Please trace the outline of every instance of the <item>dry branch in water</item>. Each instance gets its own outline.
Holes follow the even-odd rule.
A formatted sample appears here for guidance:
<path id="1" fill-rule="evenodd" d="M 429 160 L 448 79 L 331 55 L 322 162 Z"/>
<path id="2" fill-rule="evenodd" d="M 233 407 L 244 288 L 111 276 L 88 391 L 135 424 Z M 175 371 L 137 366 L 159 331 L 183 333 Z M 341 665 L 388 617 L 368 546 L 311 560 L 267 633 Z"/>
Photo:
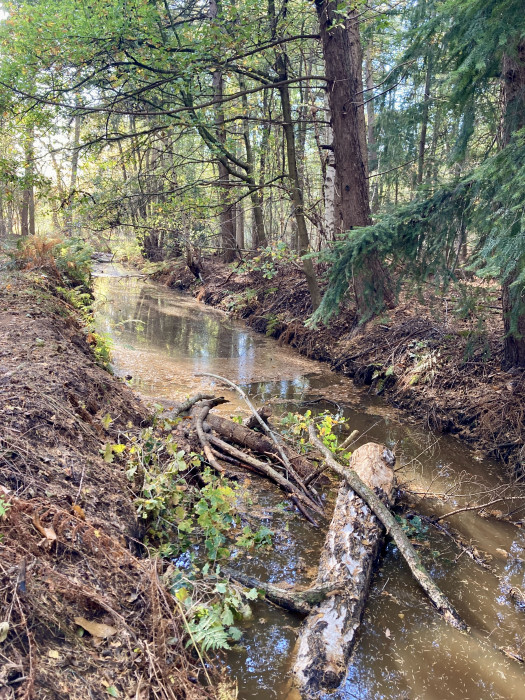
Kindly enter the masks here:
<path id="1" fill-rule="evenodd" d="M 416 580 L 447 622 L 459 630 L 466 631 L 468 628 L 450 602 L 431 578 L 423 565 L 419 556 L 391 512 L 381 501 L 378 497 L 359 477 L 353 469 L 345 467 L 335 460 L 331 453 L 317 436 L 314 426 L 310 425 L 309 432 L 311 443 L 321 451 L 330 467 L 343 478 L 348 484 L 367 504 L 381 522 L 398 547 Z"/>

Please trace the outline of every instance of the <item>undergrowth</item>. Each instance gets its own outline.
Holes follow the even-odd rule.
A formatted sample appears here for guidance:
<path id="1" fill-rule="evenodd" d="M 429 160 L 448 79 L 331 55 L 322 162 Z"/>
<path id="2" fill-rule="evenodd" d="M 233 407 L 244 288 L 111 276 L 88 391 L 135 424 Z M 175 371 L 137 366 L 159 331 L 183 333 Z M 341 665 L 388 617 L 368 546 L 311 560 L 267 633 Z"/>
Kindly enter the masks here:
<path id="1" fill-rule="evenodd" d="M 146 533 L 144 542 L 152 556 L 161 556 L 168 564 L 163 578 L 176 599 L 185 620 L 189 643 L 204 651 L 229 648 L 230 643 L 238 640 L 241 634 L 234 622 L 251 616 L 249 601 L 259 597 L 255 589 L 248 591 L 221 575 L 221 562 L 252 548 L 271 545 L 272 532 L 264 526 L 255 531 L 242 523 L 237 511 L 238 502 L 247 497 L 235 483 L 212 472 L 200 454 L 185 451 L 179 447 L 174 431 L 180 420 L 156 419 L 153 425 L 136 434 L 123 435 L 120 443 L 106 445 L 102 451 L 105 461 L 123 460 L 128 478 L 136 495 L 135 504 L 139 518 L 144 522 Z M 104 419 L 110 424 L 111 417 Z"/>
<path id="2" fill-rule="evenodd" d="M 96 359 L 97 364 L 110 372 L 111 344 L 108 337 L 96 332 L 94 320 L 94 303 L 91 287 L 92 248 L 81 239 L 77 238 L 64 239 L 60 237 L 48 238 L 33 235 L 18 242 L 16 251 L 11 254 L 11 258 L 18 268 L 27 271 L 39 270 L 52 277 L 55 285 L 55 291 L 77 311 Z"/>
<path id="3" fill-rule="evenodd" d="M 91 260 L 92 248 L 79 238 L 65 239 L 59 236 L 50 238 L 38 236 L 31 236 L 18 241 L 16 251 L 9 254 L 15 265 L 21 270 L 42 270 L 54 276 L 57 281 L 67 285 L 81 285 L 87 290 L 90 284 L 91 276 Z"/>

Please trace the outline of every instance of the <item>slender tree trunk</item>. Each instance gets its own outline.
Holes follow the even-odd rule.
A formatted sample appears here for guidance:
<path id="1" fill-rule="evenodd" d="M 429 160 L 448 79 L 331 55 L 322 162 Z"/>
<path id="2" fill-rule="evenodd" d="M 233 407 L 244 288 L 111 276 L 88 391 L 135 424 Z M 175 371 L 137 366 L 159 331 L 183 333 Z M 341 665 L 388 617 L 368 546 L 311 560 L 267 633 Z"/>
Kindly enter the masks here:
<path id="1" fill-rule="evenodd" d="M 236 207 L 237 211 L 236 228 L 236 240 L 238 248 L 243 249 L 245 248 L 245 218 L 244 209 L 242 201 L 239 201 Z"/>
<path id="2" fill-rule="evenodd" d="M 337 2 L 330 0 L 316 0 L 316 7 L 319 18 L 321 38 L 325 63 L 333 133 L 333 143 L 338 185 L 341 193 L 339 211 L 342 231 L 347 231 L 356 227 L 366 226 L 371 224 L 367 172 L 367 155 L 364 146 L 364 122 L 362 99 L 362 72 L 360 38 L 356 11 L 350 11 L 345 28 L 340 25 L 337 11 Z M 385 305 L 393 306 L 394 298 L 389 277 L 377 255 L 370 254 L 364 259 L 362 269 L 354 272 L 353 283 L 358 315 L 364 318 Z"/>
<path id="3" fill-rule="evenodd" d="M 71 169 L 71 174 L 69 192 L 69 198 L 66 221 L 67 234 L 72 235 L 73 231 L 74 217 L 74 207 L 73 203 L 75 194 L 78 172 L 79 150 L 80 137 L 81 117 L 77 114 L 74 119 L 73 139 L 72 146 Z"/>
<path id="4" fill-rule="evenodd" d="M 259 190 L 253 190 L 251 195 L 253 216 L 253 228 L 255 235 L 252 241 L 252 245 L 254 248 L 267 246 L 268 239 L 264 223 L 263 213 L 264 197 L 264 192 L 263 188 L 267 172 L 267 155 L 270 139 L 271 125 L 267 123 L 263 125 L 260 150 L 259 169 Z M 269 91 L 264 89 L 263 102 L 263 114 L 267 114 L 268 106 Z M 268 229 L 271 231 L 271 221 Z"/>
<path id="5" fill-rule="evenodd" d="M 223 260 L 228 263 L 233 261 L 236 256 L 235 217 L 235 211 L 231 201 L 231 187 L 229 170 L 223 162 L 218 160 L 219 181 L 220 213 L 219 217 L 222 254 Z M 217 100 L 215 111 L 217 130 L 217 139 L 224 145 L 226 141 L 226 133 L 224 125 L 224 109 L 222 103 L 224 81 L 222 71 L 218 70 L 213 73 L 213 82 L 214 94 Z M 209 16 L 212 21 L 216 21 L 220 11 L 220 0 L 209 0 Z"/>
<path id="6" fill-rule="evenodd" d="M 308 253 L 310 244 L 304 211 L 303 192 L 297 162 L 297 153 L 291 106 L 289 86 L 283 83 L 288 80 L 287 61 L 287 54 L 281 50 L 276 57 L 276 69 L 278 76 L 278 81 L 282 84 L 277 88 L 280 96 L 283 121 L 283 128 L 288 169 L 288 177 L 291 183 L 291 195 L 297 229 L 298 252 L 301 256 Z M 317 309 L 320 304 L 321 300 L 317 277 L 312 260 L 308 258 L 303 260 L 303 267 L 311 299 L 313 310 Z M 274 0 L 268 0 L 268 16 L 270 21 L 272 38 L 275 38 L 277 33 L 277 17 Z M 285 0 L 281 13 L 282 18 L 286 17 L 286 6 L 287 0 Z"/>
<path id="7" fill-rule="evenodd" d="M 22 201 L 20 213 L 21 225 L 21 236 L 35 236 L 35 214 L 34 187 L 32 181 L 34 174 L 34 127 L 28 127 L 25 136 L 25 173 L 26 183 L 25 188 L 22 193 Z"/>
<path id="8" fill-rule="evenodd" d="M 437 157 L 437 148 L 439 140 L 439 136 L 441 121 L 441 112 L 439 108 L 434 111 L 432 138 L 430 152 L 430 156 L 427 160 L 427 179 L 433 183 L 437 182 L 439 165 Z"/>
<path id="9" fill-rule="evenodd" d="M 426 58 L 426 70 L 425 75 L 424 98 L 422 113 L 422 119 L 418 153 L 418 164 L 417 183 L 418 185 L 422 184 L 424 175 L 425 153 L 427 133 L 429 114 L 430 98 L 430 94 L 432 78 L 432 56 L 429 49 Z"/>
<path id="10" fill-rule="evenodd" d="M 266 246 L 266 237 L 264 227 L 264 223 L 262 206 L 263 202 L 263 193 L 262 189 L 258 188 L 253 180 L 253 184 L 248 186 L 250 197 L 252 203 L 253 223 L 252 232 L 252 244 L 254 248 Z M 255 169 L 255 164 L 252 143 L 248 120 L 243 120 L 243 139 L 245 144 L 246 160 L 249 167 L 247 174 L 253 179 L 253 174 Z M 241 98 L 244 113 L 247 115 L 249 110 L 248 105 L 248 98 L 245 93 Z M 246 87 L 244 79 L 240 78 L 239 83 L 240 88 L 244 91 Z M 267 99 L 265 90 L 264 105 L 266 104 Z"/>
<path id="11" fill-rule="evenodd" d="M 0 237 L 5 239 L 7 232 L 6 219 L 5 215 L 4 206 L 4 201 L 3 194 L 0 190 Z"/>
<path id="12" fill-rule="evenodd" d="M 522 282 L 516 285 L 516 281 L 525 264 L 523 256 L 517 263 L 516 267 L 502 285 L 502 307 L 504 322 L 504 367 L 509 368 L 514 366 L 525 367 L 525 286 Z M 518 130 L 525 127 L 525 39 L 520 42 L 515 55 L 506 54 L 503 59 L 502 72 L 502 86 L 504 110 L 502 129 L 502 145 L 507 146 L 510 142 L 512 135 Z"/>
<path id="13" fill-rule="evenodd" d="M 373 96 L 374 80 L 373 73 L 371 44 L 369 43 L 366 50 L 365 66 L 366 88 L 366 103 L 367 125 L 368 149 L 368 167 L 369 173 L 376 171 L 378 168 L 378 159 L 377 144 L 375 136 L 375 116 Z M 378 192 L 379 178 L 375 177 L 372 180 L 371 186 L 369 186 L 371 211 L 376 212 L 379 208 L 379 201 Z"/>
<path id="14" fill-rule="evenodd" d="M 333 148 L 333 133 L 331 125 L 327 124 L 324 129 L 324 151 L 321 151 L 321 157 L 324 177 L 323 182 L 324 212 L 324 228 L 327 241 L 334 241 L 340 231 L 337 230 L 335 217 L 336 209 L 337 187 L 337 174 L 335 164 L 335 158 Z M 328 101 L 328 96 L 325 92 L 325 100 L 327 119 L 329 122 L 330 109 Z"/>
<path id="15" fill-rule="evenodd" d="M 295 136 L 293 125 L 289 90 L 288 85 L 281 85 L 278 89 L 280 94 L 283 117 L 288 169 L 288 175 L 291 182 L 292 191 L 291 193 L 297 229 L 298 251 L 301 256 L 308 253 L 310 244 L 304 212 L 303 192 L 301 186 L 296 157 Z M 317 278 L 312 261 L 308 258 L 303 260 L 303 268 L 307 282 L 314 311 L 319 306 L 321 299 Z M 282 54 L 278 59 L 279 81 L 287 80 L 286 59 Z"/>

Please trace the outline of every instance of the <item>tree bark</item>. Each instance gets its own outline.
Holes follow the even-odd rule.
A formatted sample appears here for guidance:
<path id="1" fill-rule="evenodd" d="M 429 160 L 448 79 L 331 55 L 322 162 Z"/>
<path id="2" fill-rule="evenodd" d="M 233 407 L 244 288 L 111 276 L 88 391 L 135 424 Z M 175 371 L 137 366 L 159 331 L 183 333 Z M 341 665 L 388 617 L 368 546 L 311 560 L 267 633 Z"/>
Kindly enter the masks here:
<path id="1" fill-rule="evenodd" d="M 508 369 L 514 366 L 525 367 L 525 313 L 524 286 L 522 282 L 518 287 L 514 284 L 525 263 L 523 258 L 517 261 L 516 267 L 504 282 L 502 286 L 502 307 L 504 323 L 504 345 L 503 366 Z M 521 40 L 514 55 L 507 54 L 503 57 L 502 74 L 502 88 L 504 109 L 502 129 L 502 145 L 507 147 L 514 132 L 525 127 L 525 40 Z"/>
<path id="2" fill-rule="evenodd" d="M 293 673 L 302 698 L 313 698 L 323 691 L 339 687 L 344 678 L 366 602 L 374 564 L 384 536 L 383 527 L 363 500 L 344 482 L 339 491 L 334 512 L 321 556 L 315 587 L 339 585 L 339 589 L 314 608 L 311 614 L 306 620 L 300 634 L 298 651 Z M 383 445 L 369 443 L 357 449 L 352 458 L 352 468 L 371 489 L 377 489 L 387 502 L 391 504 L 394 485 L 393 457 Z"/>
<path id="3" fill-rule="evenodd" d="M 340 230 L 348 231 L 356 227 L 367 226 L 371 224 L 367 172 L 367 155 L 364 145 L 365 141 L 362 90 L 362 65 L 359 59 L 362 55 L 357 14 L 355 10 L 349 12 L 345 26 L 341 26 L 337 12 L 337 2 L 333 0 L 316 0 L 316 9 L 318 14 L 328 88 L 337 182 L 340 191 L 339 206 Z M 394 297 L 389 276 L 375 252 L 364 257 L 362 268 L 354 273 L 354 290 L 359 317 L 366 317 L 384 305 L 393 306 Z"/>

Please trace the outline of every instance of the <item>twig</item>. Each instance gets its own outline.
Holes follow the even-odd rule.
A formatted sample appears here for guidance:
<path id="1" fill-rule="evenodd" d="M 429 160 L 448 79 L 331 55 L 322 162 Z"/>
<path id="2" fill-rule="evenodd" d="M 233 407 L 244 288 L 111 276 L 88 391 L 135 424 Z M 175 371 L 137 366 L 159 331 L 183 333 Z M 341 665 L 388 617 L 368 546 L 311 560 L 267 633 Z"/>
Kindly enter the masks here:
<path id="1" fill-rule="evenodd" d="M 344 478 L 349 487 L 364 500 L 393 539 L 408 565 L 414 577 L 436 607 L 440 611 L 447 622 L 459 630 L 468 631 L 467 627 L 446 597 L 430 577 L 423 565 L 419 556 L 390 511 L 382 502 L 378 496 L 363 482 L 351 467 L 345 467 L 336 461 L 330 451 L 317 436 L 314 426 L 309 425 L 309 434 L 311 443 L 321 451 L 330 467 L 337 473 Z"/>
<path id="2" fill-rule="evenodd" d="M 343 442 L 338 448 L 338 450 L 342 451 L 343 450 L 350 446 L 355 440 L 359 434 L 359 430 L 355 429 L 357 430 L 353 430 L 350 434 Z"/>
<path id="3" fill-rule="evenodd" d="M 247 464 L 266 476 L 283 488 L 284 490 L 293 495 L 306 506 L 321 516 L 324 516 L 324 512 L 307 494 L 303 494 L 295 485 L 274 469 L 269 465 L 245 453 L 217 437 L 211 435 L 207 436 L 209 442 L 220 449 L 224 452 Z"/>
<path id="4" fill-rule="evenodd" d="M 493 500 L 487 503 L 479 505 L 471 505 L 456 509 L 448 513 L 435 518 L 435 522 L 438 522 L 444 519 L 452 516 L 462 512 L 466 512 L 476 510 L 480 510 L 491 506 L 497 503 L 508 501 L 513 501 L 518 500 L 525 501 L 525 495 L 523 496 L 515 496 L 501 497 Z"/>
<path id="5" fill-rule="evenodd" d="M 272 439 L 278 450 L 286 467 L 293 476 L 300 482 L 300 480 L 289 460 L 276 436 L 271 429 L 269 425 L 264 422 L 246 394 L 238 385 L 228 379 L 216 374 L 208 373 L 199 373 L 194 376 L 207 376 L 218 380 L 230 386 L 238 392 L 250 409 L 265 433 Z"/>

